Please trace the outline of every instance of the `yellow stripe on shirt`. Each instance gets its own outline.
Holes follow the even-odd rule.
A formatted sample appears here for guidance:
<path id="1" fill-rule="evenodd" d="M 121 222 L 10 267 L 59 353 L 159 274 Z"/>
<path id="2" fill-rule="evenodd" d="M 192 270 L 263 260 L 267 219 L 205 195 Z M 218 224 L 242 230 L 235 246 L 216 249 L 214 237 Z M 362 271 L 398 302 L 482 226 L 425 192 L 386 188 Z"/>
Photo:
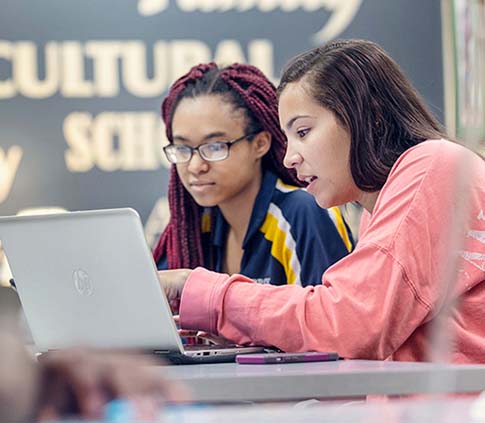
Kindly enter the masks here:
<path id="1" fill-rule="evenodd" d="M 280 179 L 278 178 L 276 185 L 276 189 L 277 189 L 282 192 L 286 193 L 294 191 L 300 189 L 299 187 L 291 185 L 285 183 Z"/>
<path id="2" fill-rule="evenodd" d="M 328 211 L 337 229 L 337 230 L 341 237 L 348 251 L 351 252 L 352 250 L 352 244 L 350 240 L 346 226 L 341 212 L 338 207 L 331 207 Z"/>
<path id="3" fill-rule="evenodd" d="M 202 233 L 206 233 L 210 232 L 211 228 L 211 216 L 210 212 L 204 211 L 201 217 L 201 229 Z"/>
<path id="4" fill-rule="evenodd" d="M 283 266 L 288 284 L 301 284 L 300 277 L 300 264 L 295 251 L 295 242 L 289 230 L 290 228 L 289 224 L 282 215 L 280 210 L 273 204 L 271 204 L 263 224 L 260 229 L 266 239 L 272 243 L 271 251 L 271 255 Z"/>

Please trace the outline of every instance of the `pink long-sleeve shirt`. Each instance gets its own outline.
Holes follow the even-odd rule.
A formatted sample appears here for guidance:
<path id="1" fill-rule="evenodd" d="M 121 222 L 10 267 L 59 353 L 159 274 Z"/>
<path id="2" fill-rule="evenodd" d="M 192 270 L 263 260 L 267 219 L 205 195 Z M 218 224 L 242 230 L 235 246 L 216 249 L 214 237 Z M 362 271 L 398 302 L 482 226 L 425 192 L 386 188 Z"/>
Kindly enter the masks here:
<path id="1" fill-rule="evenodd" d="M 286 351 L 336 351 L 345 358 L 389 359 L 411 361 L 429 360 L 430 328 L 437 315 L 445 316 L 444 326 L 451 338 L 451 362 L 485 362 L 485 162 L 476 155 L 456 144 L 443 140 L 430 140 L 409 149 L 395 163 L 384 186 L 380 192 L 372 214 L 365 212 L 361 225 L 359 242 L 354 252 L 328 269 L 322 276 L 322 285 L 304 288 L 297 286 L 266 286 L 257 284 L 241 275 L 228 276 L 199 268 L 193 271 L 187 281 L 181 299 L 180 318 L 182 328 L 203 330 L 214 333 L 241 344 L 271 345 Z"/>

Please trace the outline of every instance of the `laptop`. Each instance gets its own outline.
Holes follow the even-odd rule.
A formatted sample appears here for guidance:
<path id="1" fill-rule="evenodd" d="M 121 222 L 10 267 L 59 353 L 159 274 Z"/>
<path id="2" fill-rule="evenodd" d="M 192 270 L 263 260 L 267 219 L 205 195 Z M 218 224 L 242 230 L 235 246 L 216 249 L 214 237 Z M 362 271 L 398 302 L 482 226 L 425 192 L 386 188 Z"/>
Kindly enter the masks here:
<path id="1" fill-rule="evenodd" d="M 157 270 L 149 248 L 145 240 L 141 221 L 136 211 L 128 208 L 117 209 L 82 211 L 45 215 L 0 217 L 0 237 L 35 345 L 40 353 L 72 346 L 82 345 L 113 349 L 133 349 L 147 351 L 165 357 L 173 363 L 206 363 L 234 361 L 237 354 L 264 352 L 264 347 L 254 347 L 197 345 L 185 346 L 178 333 L 166 296 L 158 281 Z"/>

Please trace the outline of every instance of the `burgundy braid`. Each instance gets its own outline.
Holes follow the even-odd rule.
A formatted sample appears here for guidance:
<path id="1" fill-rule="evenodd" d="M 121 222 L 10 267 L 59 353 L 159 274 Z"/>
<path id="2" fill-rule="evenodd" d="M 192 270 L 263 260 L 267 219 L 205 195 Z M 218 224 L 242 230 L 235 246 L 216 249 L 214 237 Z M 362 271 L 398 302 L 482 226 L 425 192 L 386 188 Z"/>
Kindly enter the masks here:
<path id="1" fill-rule="evenodd" d="M 216 78 L 221 79 L 235 92 L 239 95 L 260 126 L 272 135 L 272 144 L 270 150 L 263 159 L 263 167 L 271 170 L 286 183 L 299 186 L 303 186 L 293 171 L 287 169 L 282 165 L 286 147 L 286 139 L 279 126 L 276 89 L 260 70 L 250 65 L 240 64 L 234 64 L 221 70 Z M 181 268 L 193 268 L 204 264 L 204 257 L 201 233 L 201 218 L 203 210 L 193 199 L 183 186 L 178 176 L 175 165 L 172 165 L 168 193 L 170 220 L 159 241 L 154 251 L 154 257 L 157 262 L 163 255 L 167 255 L 168 269 Z M 188 73 L 180 78 L 172 85 L 168 95 L 163 101 L 161 109 L 162 118 L 165 124 L 168 141 L 172 142 L 172 132 L 171 123 L 173 114 L 183 92 L 188 86 L 203 78 L 206 73 L 217 68 L 215 62 L 194 66 Z M 219 94 L 216 90 L 212 94 Z M 213 215 L 211 219 L 213 224 Z"/>
<path id="2" fill-rule="evenodd" d="M 179 100 L 179 96 L 189 83 L 192 83 L 202 78 L 206 72 L 207 72 L 218 67 L 213 61 L 207 64 L 200 64 L 194 67 L 186 74 L 181 77 L 173 83 L 167 96 L 162 103 L 161 110 L 162 118 L 165 124 L 167 139 L 172 143 L 172 133 L 171 122 L 175 103 Z"/>
<path id="3" fill-rule="evenodd" d="M 193 268 L 203 264 L 203 251 L 201 235 L 201 209 L 186 190 L 179 178 L 175 165 L 171 166 L 168 194 L 168 198 L 170 214 L 170 221 L 162 234 L 153 254 L 156 262 L 166 253 L 168 269 L 185 268 Z M 162 118 L 165 124 L 167 139 L 172 143 L 172 131 L 171 122 L 175 104 L 179 100 L 179 96 L 188 84 L 201 79 L 206 72 L 217 67 L 215 63 L 211 63 L 195 66 L 186 74 L 173 83 L 167 96 L 162 103 L 161 112 Z"/>

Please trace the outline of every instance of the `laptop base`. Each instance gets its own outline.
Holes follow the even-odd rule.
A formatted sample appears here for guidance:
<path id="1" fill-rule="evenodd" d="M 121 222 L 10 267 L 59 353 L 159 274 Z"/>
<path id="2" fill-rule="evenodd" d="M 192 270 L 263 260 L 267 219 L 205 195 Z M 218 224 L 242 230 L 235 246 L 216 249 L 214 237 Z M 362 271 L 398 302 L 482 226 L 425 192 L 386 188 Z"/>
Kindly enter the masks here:
<path id="1" fill-rule="evenodd" d="M 188 350 L 185 354 L 176 351 L 172 352 L 162 351 L 153 351 L 153 354 L 168 361 L 173 364 L 201 364 L 222 363 L 235 362 L 236 355 L 254 353 L 264 353 L 268 351 L 263 347 L 249 347 L 233 346 L 224 348 L 224 347 L 216 345 L 212 345 L 210 346 L 200 346 L 201 348 L 196 348 L 192 351 Z"/>
<path id="2" fill-rule="evenodd" d="M 183 354 L 177 353 L 172 353 L 170 354 L 164 354 L 160 355 L 160 357 L 168 360 L 171 364 L 179 365 L 180 364 L 184 365 L 187 364 L 203 364 L 222 363 L 235 362 L 236 354 L 221 355 L 205 356 L 191 356 Z"/>

